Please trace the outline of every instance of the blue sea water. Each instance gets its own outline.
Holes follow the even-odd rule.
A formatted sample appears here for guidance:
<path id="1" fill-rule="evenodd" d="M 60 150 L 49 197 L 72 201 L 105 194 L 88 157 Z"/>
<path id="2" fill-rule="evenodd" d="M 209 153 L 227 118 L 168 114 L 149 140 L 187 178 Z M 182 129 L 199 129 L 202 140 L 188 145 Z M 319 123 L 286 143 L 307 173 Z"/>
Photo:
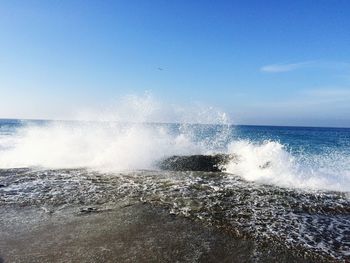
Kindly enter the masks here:
<path id="1" fill-rule="evenodd" d="M 283 126 L 285 127 L 271 126 L 237 126 L 235 130 L 235 137 L 237 138 L 260 141 L 267 140 L 279 141 L 289 149 L 294 152 L 298 152 L 303 151 L 307 153 L 318 154 L 326 154 L 333 151 L 338 151 L 346 153 L 349 153 L 350 147 L 350 128 L 336 128 L 314 127 L 291 127 Z"/>

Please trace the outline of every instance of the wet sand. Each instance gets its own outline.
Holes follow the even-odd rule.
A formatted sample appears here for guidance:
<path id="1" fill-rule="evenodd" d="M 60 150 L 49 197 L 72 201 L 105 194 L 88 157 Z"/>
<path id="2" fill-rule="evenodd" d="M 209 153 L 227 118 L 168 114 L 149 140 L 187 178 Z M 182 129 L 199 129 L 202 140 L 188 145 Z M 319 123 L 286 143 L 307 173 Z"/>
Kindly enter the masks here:
<path id="1" fill-rule="evenodd" d="M 14 208 L 14 207 L 1 208 L 0 253 L 2 262 L 244 262 L 248 260 L 242 256 L 252 249 L 252 243 L 248 241 L 238 241 L 213 228 L 202 226 L 184 218 L 179 218 L 168 214 L 162 209 L 139 203 L 111 211 L 99 212 L 77 213 L 78 209 L 70 208 L 52 213 L 37 207 Z"/>

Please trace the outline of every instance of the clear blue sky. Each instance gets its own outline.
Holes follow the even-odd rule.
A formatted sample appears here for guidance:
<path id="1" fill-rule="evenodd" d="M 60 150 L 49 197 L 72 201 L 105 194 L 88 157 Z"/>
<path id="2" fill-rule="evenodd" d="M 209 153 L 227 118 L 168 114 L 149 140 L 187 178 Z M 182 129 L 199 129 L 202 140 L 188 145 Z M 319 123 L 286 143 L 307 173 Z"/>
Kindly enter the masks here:
<path id="1" fill-rule="evenodd" d="M 231 115 L 235 123 L 254 124 L 331 126 L 350 126 L 350 0 L 252 1 L 179 1 L 128 0 L 124 1 L 31 1 L 1 0 L 0 5 L 0 118 L 70 118 L 71 114 L 79 108 L 98 107 L 126 94 L 142 94 L 146 89 L 163 102 L 184 105 L 196 102 L 221 108 Z"/>

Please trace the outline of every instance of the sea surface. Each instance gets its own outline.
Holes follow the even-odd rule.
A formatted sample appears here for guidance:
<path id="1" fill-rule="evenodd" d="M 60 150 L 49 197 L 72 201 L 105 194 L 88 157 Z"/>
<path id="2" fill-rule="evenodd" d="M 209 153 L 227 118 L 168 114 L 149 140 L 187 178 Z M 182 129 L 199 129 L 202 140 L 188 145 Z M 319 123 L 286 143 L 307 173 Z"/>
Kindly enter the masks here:
<path id="1" fill-rule="evenodd" d="M 257 263 L 263 254 L 266 260 L 267 251 L 285 250 L 309 262 L 350 262 L 350 128 L 287 127 L 190 124 L 172 124 L 57 121 L 0 120 L 0 206 L 39 206 L 58 210 L 63 206 L 78 204 L 88 207 L 85 212 L 110 210 L 120 202 L 142 202 L 164 208 L 171 214 L 218 228 L 235 237 L 254 241 L 257 247 L 254 258 Z M 211 155 L 220 153 L 238 156 L 226 165 L 221 172 L 177 171 L 162 171 L 159 167 L 159 162 L 170 156 Z"/>

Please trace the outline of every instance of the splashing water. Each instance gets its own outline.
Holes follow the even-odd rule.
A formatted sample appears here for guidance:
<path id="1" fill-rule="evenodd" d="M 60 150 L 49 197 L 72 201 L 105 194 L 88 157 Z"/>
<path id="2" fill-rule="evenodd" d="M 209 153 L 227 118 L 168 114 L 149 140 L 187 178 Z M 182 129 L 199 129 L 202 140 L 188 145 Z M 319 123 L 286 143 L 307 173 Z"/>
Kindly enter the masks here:
<path id="1" fill-rule="evenodd" d="M 199 147 L 195 145 L 184 135 L 171 136 L 165 127 L 158 127 L 147 125 L 130 125 L 126 124 L 122 125 L 113 123 L 95 124 L 91 123 L 87 124 L 78 124 L 55 123 L 42 126 L 29 126 L 19 130 L 16 136 L 14 147 L 0 153 L 0 163 L 2 168 L 37 166 L 41 166 L 51 168 L 70 168 L 85 167 L 106 170 L 151 169 L 154 161 L 163 158 L 168 155 L 179 154 L 189 154 L 200 151 Z"/>
<path id="2" fill-rule="evenodd" d="M 346 156 L 342 153 L 333 152 L 333 154 L 324 156 L 307 154 L 292 155 L 281 143 L 274 141 L 265 141 L 259 144 L 245 140 L 232 142 L 228 146 L 229 152 L 234 153 L 238 155 L 238 162 L 234 161 L 227 165 L 227 172 L 238 175 L 249 181 L 254 181 L 265 184 L 272 184 L 284 187 L 293 187 L 311 189 L 322 189 L 348 191 L 350 190 L 350 156 Z"/>
<path id="3" fill-rule="evenodd" d="M 175 155 L 209 154 L 222 153 L 237 155 L 237 159 L 227 165 L 225 172 L 240 176 L 246 180 L 286 187 L 350 191 L 350 132 L 346 130 L 333 130 L 290 128 L 248 127 L 242 135 L 237 135 L 238 128 L 231 126 L 226 114 L 210 107 L 195 107 L 191 109 L 165 107 L 148 95 L 144 98 L 132 96 L 120 103 L 120 110 L 112 114 L 103 113 L 103 117 L 95 118 L 100 121 L 68 122 L 61 121 L 51 122 L 22 122 L 18 124 L 0 124 L 0 168 L 28 167 L 65 168 L 77 168 L 82 167 L 105 171 L 156 169 L 156 163 L 163 158 Z M 166 121 L 166 116 L 171 116 L 182 124 L 161 124 L 149 123 L 156 121 Z M 293 150 L 298 146 L 299 150 Z"/>

